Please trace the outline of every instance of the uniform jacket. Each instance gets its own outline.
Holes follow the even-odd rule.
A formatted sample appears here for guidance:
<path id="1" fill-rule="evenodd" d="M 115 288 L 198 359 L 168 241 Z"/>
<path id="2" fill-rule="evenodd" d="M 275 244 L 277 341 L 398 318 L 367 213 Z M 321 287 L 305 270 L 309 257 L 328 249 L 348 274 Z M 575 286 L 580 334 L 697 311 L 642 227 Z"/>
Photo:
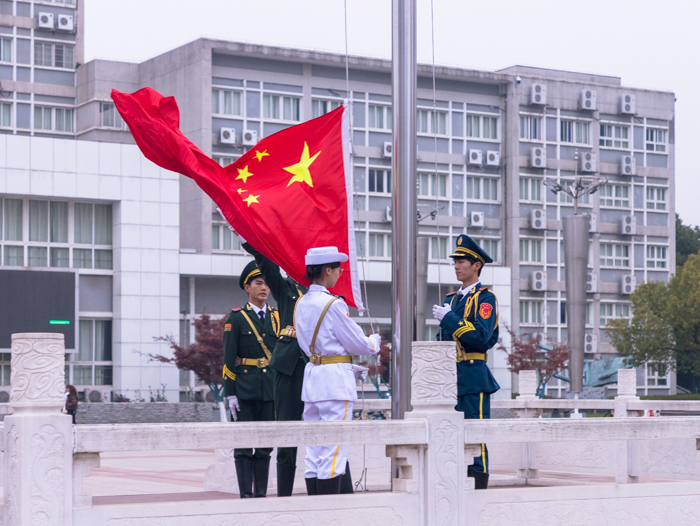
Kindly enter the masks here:
<path id="1" fill-rule="evenodd" d="M 238 358 L 260 359 L 265 358 L 265 354 L 255 335 L 254 331 L 242 313 L 245 312 L 255 327 L 269 351 L 273 348 L 280 330 L 279 316 L 276 309 L 267 305 L 264 325 L 250 305 L 246 303 L 244 307 L 232 310 L 225 324 L 223 341 L 224 349 L 224 388 L 226 396 L 237 396 L 242 400 L 273 401 L 273 372 L 267 367 L 260 368 L 254 365 L 236 365 Z"/>
<path id="2" fill-rule="evenodd" d="M 450 341 L 457 339 L 467 353 L 485 353 L 497 343 L 499 334 L 498 321 L 499 316 L 497 299 L 494 293 L 479 283 L 465 295 L 451 293 L 447 295 L 445 302 L 451 306 L 451 311 L 445 314 L 440 324 L 439 340 Z M 457 374 L 458 396 L 478 393 L 491 394 L 501 389 L 484 360 L 466 360 L 457 363 Z"/>
<path id="3" fill-rule="evenodd" d="M 283 278 L 280 272 L 279 266 L 264 256 L 248 243 L 244 243 L 243 248 L 254 257 L 265 281 L 278 305 L 280 322 L 280 326 L 282 330 L 288 326 L 294 326 L 294 312 L 297 302 L 308 290 L 289 277 Z M 307 363 L 309 358 L 301 350 L 296 339 L 288 336 L 280 335 L 279 340 L 292 341 L 290 345 L 279 346 L 283 354 L 275 354 L 275 371 L 291 376 L 301 355 Z M 273 352 L 272 348 L 268 349 Z"/>
<path id="4" fill-rule="evenodd" d="M 315 351 L 323 356 L 360 355 L 376 354 L 379 350 L 375 348 L 360 326 L 349 318 L 349 309 L 342 299 L 336 299 L 328 309 L 321 325 L 315 343 Z M 303 402 L 314 402 L 335 400 L 342 401 L 357 401 L 356 382 L 352 363 L 346 363 L 315 365 L 308 362 L 305 367 L 302 397 Z M 299 344 L 305 353 L 310 356 L 310 346 L 316 326 L 324 308 L 333 297 L 326 288 L 319 285 L 311 285 L 307 293 L 299 300 L 296 313 L 296 327 Z"/>

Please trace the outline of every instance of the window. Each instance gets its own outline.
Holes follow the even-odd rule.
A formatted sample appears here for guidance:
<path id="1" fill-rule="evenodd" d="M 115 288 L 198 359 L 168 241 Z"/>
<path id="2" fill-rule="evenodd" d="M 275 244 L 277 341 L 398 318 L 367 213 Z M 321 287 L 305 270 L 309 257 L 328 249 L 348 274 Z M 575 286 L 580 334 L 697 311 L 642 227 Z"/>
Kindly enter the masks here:
<path id="1" fill-rule="evenodd" d="M 629 190 L 629 186 L 625 185 L 606 184 L 601 187 L 599 194 L 600 194 L 600 207 L 626 208 L 630 208 Z"/>
<path id="2" fill-rule="evenodd" d="M 524 140 L 542 140 L 541 117 L 522 115 L 520 117 L 520 138 Z"/>
<path id="3" fill-rule="evenodd" d="M 667 247 L 663 246 L 658 246 L 649 245 L 647 248 L 647 268 L 667 268 L 667 264 L 666 260 L 667 256 Z"/>
<path id="4" fill-rule="evenodd" d="M 629 149 L 629 127 L 625 126 L 608 124 L 600 124 L 600 134 L 599 145 L 601 146 L 622 149 Z"/>
<path id="5" fill-rule="evenodd" d="M 390 258 L 392 250 L 392 238 L 391 234 L 371 233 L 369 235 L 369 256 L 377 258 Z"/>
<path id="6" fill-rule="evenodd" d="M 212 250 L 240 250 L 241 246 L 236 235 L 228 228 L 228 223 L 214 205 L 212 216 Z"/>
<path id="7" fill-rule="evenodd" d="M 373 104 L 368 104 L 368 128 L 372 129 L 391 130 L 393 126 L 393 118 L 392 109 L 390 106 L 386 106 Z"/>
<path id="8" fill-rule="evenodd" d="M 585 312 L 585 326 L 589 327 L 592 326 L 591 317 L 592 303 L 587 302 Z M 565 326 L 566 323 L 566 302 L 562 301 L 560 304 L 560 323 Z"/>
<path id="9" fill-rule="evenodd" d="M 466 185 L 467 195 L 467 199 L 476 200 L 498 201 L 498 179 L 496 178 L 478 177 L 468 176 Z"/>
<path id="10" fill-rule="evenodd" d="M 0 126 L 5 127 L 12 127 L 12 103 L 6 102 L 2 102 L 0 105 Z"/>
<path id="11" fill-rule="evenodd" d="M 5 62 L 12 62 L 12 38 L 2 38 L 0 41 L 0 61 Z"/>
<path id="12" fill-rule="evenodd" d="M 646 385 L 650 387 L 654 386 L 655 387 L 659 386 L 666 387 L 668 384 L 668 369 L 665 364 L 655 363 L 646 365 Z"/>
<path id="13" fill-rule="evenodd" d="M 100 105 L 100 125 L 103 127 L 126 129 L 126 125 L 113 103 L 108 103 L 102 102 Z"/>
<path id="14" fill-rule="evenodd" d="M 231 164 L 237 160 L 237 158 L 230 157 L 226 156 L 214 156 L 212 157 L 220 166 L 225 167 Z"/>
<path id="15" fill-rule="evenodd" d="M 447 174 L 423 173 L 418 173 L 418 196 L 423 197 L 447 197 L 447 181 L 448 177 Z"/>
<path id="16" fill-rule="evenodd" d="M 34 54 L 34 64 L 37 66 L 44 66 L 60 68 L 74 69 L 73 52 L 73 45 L 56 44 L 45 42 L 35 41 Z"/>
<path id="17" fill-rule="evenodd" d="M 448 254 L 447 250 L 449 242 L 449 237 L 431 237 L 430 244 L 430 260 L 447 260 L 448 258 L 447 254 Z"/>
<path id="18" fill-rule="evenodd" d="M 342 101 L 313 99 L 312 102 L 312 118 L 316 118 L 326 114 L 331 111 L 336 109 L 342 105 Z"/>
<path id="19" fill-rule="evenodd" d="M 390 171 L 377 169 L 369 169 L 368 180 L 368 192 L 373 193 L 390 193 L 391 191 Z"/>
<path id="20" fill-rule="evenodd" d="M 0 353 L 0 365 L 2 369 L 0 376 L 1 385 L 6 386 L 11 386 L 10 378 L 11 380 L 11 353 Z"/>
<path id="21" fill-rule="evenodd" d="M 55 108 L 39 106 L 34 106 L 34 129 L 39 130 L 69 132 L 73 132 L 73 109 L 63 108 Z"/>
<path id="22" fill-rule="evenodd" d="M 75 0 L 49 0 L 52 1 L 54 3 L 68 5 L 75 5 Z M 46 1 L 48 0 L 43 0 Z"/>
<path id="23" fill-rule="evenodd" d="M 66 380 L 77 386 L 111 386 L 113 382 L 112 377 L 112 320 L 79 319 L 79 334 L 78 353 L 70 356 L 70 360 L 67 364 L 67 375 Z M 72 376 L 72 380 L 68 379 Z"/>
<path id="24" fill-rule="evenodd" d="M 542 301 L 522 300 L 520 302 L 520 324 L 525 325 L 534 325 L 541 324 L 542 320 Z"/>
<path id="25" fill-rule="evenodd" d="M 652 187 L 648 187 L 646 193 L 646 205 L 647 209 L 654 210 L 666 210 L 666 188 Z"/>
<path id="26" fill-rule="evenodd" d="M 561 190 L 558 194 L 559 196 L 559 202 L 565 204 L 573 204 L 573 198 Z M 578 205 L 590 205 L 590 194 L 586 193 L 578 197 Z M 574 185 L 574 181 L 561 181 L 560 183 L 562 187 L 570 188 Z"/>
<path id="27" fill-rule="evenodd" d="M 666 148 L 668 131 L 664 129 L 652 128 L 647 128 L 646 133 L 646 151 L 666 152 Z"/>
<path id="28" fill-rule="evenodd" d="M 629 249 L 630 249 L 629 245 L 623 244 L 600 243 L 600 267 L 621 267 L 625 268 L 630 266 Z"/>
<path id="29" fill-rule="evenodd" d="M 563 143 L 583 144 L 587 145 L 590 144 L 590 124 L 586 122 L 567 120 L 561 120 L 560 127 L 560 141 Z"/>
<path id="30" fill-rule="evenodd" d="M 603 327 L 607 325 L 611 320 L 618 319 L 624 319 L 628 320 L 630 317 L 630 308 L 629 304 L 619 303 L 600 303 L 600 326 Z"/>
<path id="31" fill-rule="evenodd" d="M 523 201 L 542 201 L 542 180 L 538 178 L 533 178 L 521 177 L 519 183 L 519 198 Z"/>
<path id="32" fill-rule="evenodd" d="M 219 89 L 212 89 L 212 113 L 216 115 L 227 115 L 242 116 L 241 105 L 242 92 L 238 91 Z"/>
<path id="33" fill-rule="evenodd" d="M 291 121 L 300 122 L 300 98 L 288 96 L 264 94 L 263 99 L 263 115 L 264 119 Z"/>
<path id="34" fill-rule="evenodd" d="M 486 116 L 468 114 L 466 117 L 467 121 L 466 122 L 467 137 L 476 138 L 480 138 L 498 140 L 498 118 Z"/>
<path id="35" fill-rule="evenodd" d="M 22 241 L 23 231 L 23 199 L 3 199 L 0 208 L 3 216 L 0 224 L 3 228 L 1 233 L 0 238 L 9 241 Z"/>
<path id="36" fill-rule="evenodd" d="M 422 109 L 417 110 L 417 133 L 444 135 L 447 135 L 447 112 Z"/>
<path id="37" fill-rule="evenodd" d="M 519 244 L 520 262 L 529 263 L 542 263 L 542 240 L 534 239 L 520 238 Z"/>
<path id="38" fill-rule="evenodd" d="M 485 238 L 475 239 L 475 241 L 491 258 L 495 263 L 500 261 L 499 252 L 499 240 L 495 239 Z"/>

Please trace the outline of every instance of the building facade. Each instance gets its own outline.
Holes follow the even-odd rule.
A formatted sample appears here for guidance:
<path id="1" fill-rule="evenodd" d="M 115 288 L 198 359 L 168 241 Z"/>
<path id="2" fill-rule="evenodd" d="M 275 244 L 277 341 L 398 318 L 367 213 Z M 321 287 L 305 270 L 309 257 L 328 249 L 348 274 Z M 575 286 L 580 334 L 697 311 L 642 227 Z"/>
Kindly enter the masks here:
<path id="1" fill-rule="evenodd" d="M 328 112 L 349 99 L 352 108 L 355 187 L 355 224 L 361 272 L 367 283 L 367 304 L 374 324 L 389 329 L 391 308 L 391 69 L 388 61 L 348 56 L 339 55 L 206 39 L 197 40 L 140 64 L 95 60 L 82 65 L 82 3 L 0 1 L 0 76 L 0 112 L 6 147 L 4 178 L 0 178 L 3 225 L 1 269 L 30 271 L 73 269 L 79 282 L 76 351 L 67 361 L 71 381 L 91 390 L 141 396 L 165 384 L 170 400 L 193 379 L 150 361 L 147 355 L 169 352 L 152 338 L 176 331 L 181 342 L 192 341 L 191 320 L 203 313 L 222 315 L 245 301 L 236 280 L 248 259 L 211 201 L 190 179 L 161 171 L 140 156 L 109 95 L 113 88 L 129 93 L 147 85 L 178 100 L 183 134 L 223 165 L 230 164 L 264 136 Z M 496 264 L 482 275 L 500 299 L 502 327 L 566 342 L 562 217 L 573 213 L 573 202 L 562 193 L 548 192 L 544 180 L 570 186 L 577 177 L 603 183 L 599 191 L 579 203 L 591 217 L 586 356 L 592 360 L 616 355 L 603 331 L 608 320 L 630 317 L 629 296 L 637 283 L 667 279 L 675 267 L 674 174 L 674 94 L 623 87 L 619 78 L 517 66 L 496 72 L 439 67 L 433 68 L 419 64 L 417 126 L 419 235 L 430 237 L 426 313 L 446 292 L 457 288 L 448 256 L 458 234 L 467 233 L 491 254 Z M 660 367 L 639 368 L 639 389 L 647 393 L 675 391 L 675 378 Z M 501 350 L 488 356 L 505 398 L 511 395 L 511 377 Z M 41 13 L 73 14 L 73 31 L 40 28 Z M 19 168 L 9 162 L 19 144 L 30 152 Z M 424 328 L 424 338 L 433 338 L 438 326 L 429 318 Z M 563 397 L 566 384 L 550 383 L 549 394 Z M 46 223 L 46 234 L 31 230 L 38 217 Z M 38 180 L 44 172 L 48 186 L 16 182 Z M 369 329 L 368 317 L 353 311 L 354 318 Z M 75 152 L 74 164 L 66 164 L 64 151 Z"/>

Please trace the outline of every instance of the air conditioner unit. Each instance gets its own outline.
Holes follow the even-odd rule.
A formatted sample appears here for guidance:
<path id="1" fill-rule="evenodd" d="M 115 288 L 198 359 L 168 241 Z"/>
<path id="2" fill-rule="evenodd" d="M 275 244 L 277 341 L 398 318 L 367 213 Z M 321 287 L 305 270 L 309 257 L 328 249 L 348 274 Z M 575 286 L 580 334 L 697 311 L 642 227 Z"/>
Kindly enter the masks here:
<path id="1" fill-rule="evenodd" d="M 388 141 L 383 143 L 383 150 L 382 154 L 383 158 L 392 158 L 393 152 L 393 143 L 390 141 Z"/>
<path id="2" fill-rule="evenodd" d="M 579 170 L 582 172 L 597 172 L 597 154 L 587 151 L 581 153 L 579 160 Z"/>
<path id="3" fill-rule="evenodd" d="M 581 92 L 580 97 L 580 106 L 582 110 L 593 111 L 597 109 L 596 91 L 588 88 L 584 88 Z"/>
<path id="4" fill-rule="evenodd" d="M 500 166 L 500 152 L 498 151 L 487 151 L 486 156 L 486 164 L 489 166 Z"/>
<path id="5" fill-rule="evenodd" d="M 471 149 L 469 150 L 468 163 L 470 165 L 477 165 L 481 166 L 483 163 L 483 159 L 482 150 Z"/>
<path id="6" fill-rule="evenodd" d="M 623 155 L 621 159 L 620 166 L 620 175 L 636 175 L 636 159 L 634 155 Z"/>
<path id="7" fill-rule="evenodd" d="M 620 113 L 627 114 L 636 114 L 636 110 L 635 95 L 628 93 L 626 93 L 621 96 L 620 103 Z"/>
<path id="8" fill-rule="evenodd" d="M 584 351 L 586 353 L 597 353 L 597 335 L 593 334 L 585 334 L 585 338 Z"/>
<path id="9" fill-rule="evenodd" d="M 70 32 L 74 30 L 74 19 L 72 15 L 58 14 L 58 20 L 57 29 L 62 31 L 66 31 Z"/>
<path id="10" fill-rule="evenodd" d="M 624 295 L 628 295 L 632 294 L 635 290 L 636 286 L 636 277 L 633 275 L 624 275 L 621 279 L 621 289 L 620 293 Z"/>
<path id="11" fill-rule="evenodd" d="M 485 223 L 484 212 L 479 212 L 475 211 L 470 213 L 470 227 L 484 227 Z"/>
<path id="12" fill-rule="evenodd" d="M 530 163 L 533 168 L 546 168 L 547 162 L 547 156 L 545 147 L 541 146 L 532 147 L 530 154 Z"/>
<path id="13" fill-rule="evenodd" d="M 592 213 L 587 215 L 589 215 L 589 233 L 593 233 L 597 232 L 597 214 Z"/>
<path id="14" fill-rule="evenodd" d="M 531 275 L 531 290 L 536 291 L 547 291 L 547 275 L 546 271 L 536 270 Z"/>
<path id="15" fill-rule="evenodd" d="M 257 130 L 247 130 L 247 129 L 243 131 L 242 137 L 242 141 L 243 145 L 250 146 L 255 145 L 258 141 Z"/>
<path id="16" fill-rule="evenodd" d="M 547 93 L 547 88 L 545 84 L 533 83 L 530 88 L 530 104 L 537 105 L 546 105 Z"/>
<path id="17" fill-rule="evenodd" d="M 589 293 L 598 293 L 598 283 L 597 274 L 588 271 L 587 275 L 586 292 Z"/>
<path id="18" fill-rule="evenodd" d="M 54 13 L 40 12 L 38 14 L 38 27 L 42 29 L 49 29 L 53 30 L 55 26 L 54 21 Z"/>
<path id="19" fill-rule="evenodd" d="M 385 212 L 384 214 L 384 218 L 386 222 L 392 222 L 392 210 L 391 206 L 386 206 Z"/>
<path id="20" fill-rule="evenodd" d="M 229 128 L 222 127 L 220 131 L 219 144 L 236 145 L 236 130 L 233 128 Z"/>
<path id="21" fill-rule="evenodd" d="M 623 216 L 620 221 L 619 232 L 622 235 L 636 235 L 636 218 L 633 214 Z"/>
<path id="22" fill-rule="evenodd" d="M 541 209 L 535 209 L 530 212 L 530 229 L 545 230 L 547 225 L 547 222 L 545 210 Z"/>

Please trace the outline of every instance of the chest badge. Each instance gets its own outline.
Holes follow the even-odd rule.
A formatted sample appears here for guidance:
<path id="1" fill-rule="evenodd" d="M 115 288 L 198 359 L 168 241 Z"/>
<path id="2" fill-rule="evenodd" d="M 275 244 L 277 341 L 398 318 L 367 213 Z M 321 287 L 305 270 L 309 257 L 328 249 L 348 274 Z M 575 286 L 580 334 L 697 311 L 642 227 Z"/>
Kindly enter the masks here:
<path id="1" fill-rule="evenodd" d="M 484 303 L 480 305 L 479 313 L 482 319 L 486 319 L 490 318 L 491 315 L 493 310 L 493 306 L 488 303 Z"/>

